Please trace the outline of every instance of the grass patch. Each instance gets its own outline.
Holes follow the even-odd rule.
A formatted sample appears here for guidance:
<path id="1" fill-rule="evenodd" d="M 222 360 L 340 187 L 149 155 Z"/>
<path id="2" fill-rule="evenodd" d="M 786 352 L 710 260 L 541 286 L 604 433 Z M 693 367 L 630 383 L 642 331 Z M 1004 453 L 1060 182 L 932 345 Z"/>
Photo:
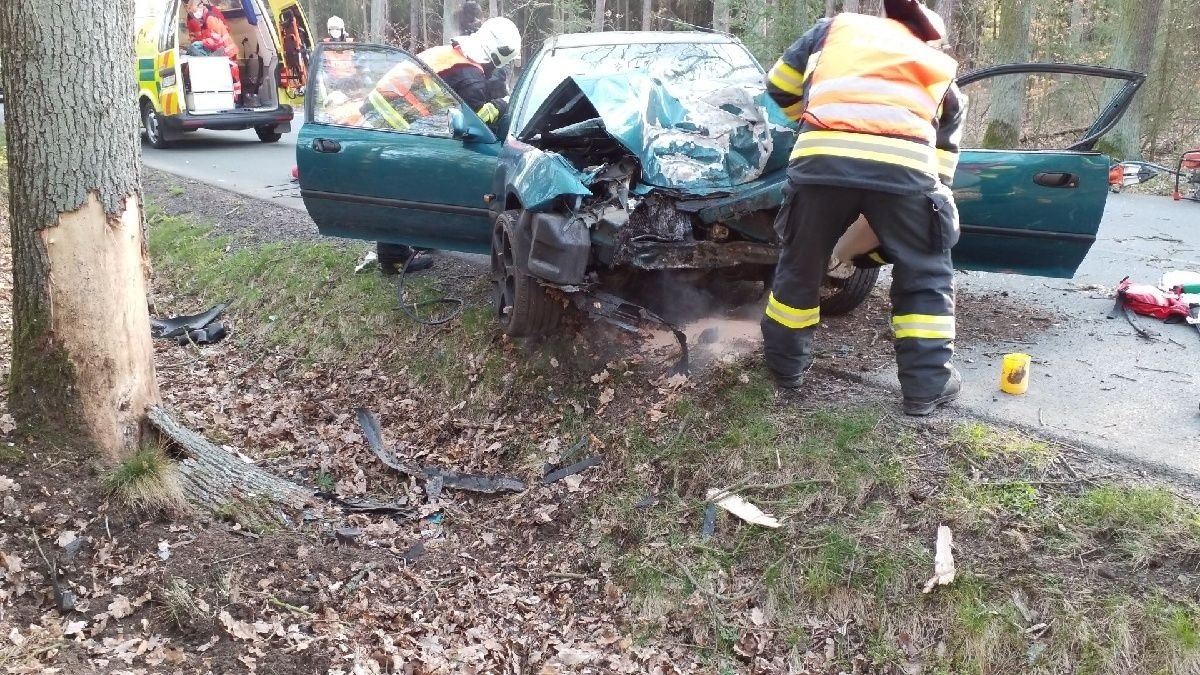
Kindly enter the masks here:
<path id="1" fill-rule="evenodd" d="M 5 464 L 18 464 L 24 462 L 25 458 L 25 454 L 23 450 L 15 446 L 0 445 L 0 463 Z"/>
<path id="2" fill-rule="evenodd" d="M 196 589 L 185 579 L 178 577 L 172 577 L 158 592 L 158 599 L 166 619 L 173 623 L 178 628 L 184 628 L 205 619 L 206 615 L 197 601 L 198 594 Z"/>
<path id="3" fill-rule="evenodd" d="M 145 445 L 130 457 L 122 461 L 102 477 L 101 482 L 105 491 L 127 506 L 139 511 L 172 511 L 184 507 L 184 500 L 175 463 L 168 457 L 161 446 Z"/>

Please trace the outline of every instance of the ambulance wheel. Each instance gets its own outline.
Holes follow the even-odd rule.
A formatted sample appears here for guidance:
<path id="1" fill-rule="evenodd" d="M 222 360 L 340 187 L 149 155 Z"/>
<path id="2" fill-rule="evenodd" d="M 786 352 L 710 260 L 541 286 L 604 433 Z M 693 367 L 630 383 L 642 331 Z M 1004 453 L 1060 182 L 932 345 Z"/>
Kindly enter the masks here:
<path id="1" fill-rule="evenodd" d="M 274 143 L 279 141 L 282 137 L 282 133 L 276 131 L 274 126 L 261 126 L 254 129 L 260 141 L 264 143 Z"/>
<path id="2" fill-rule="evenodd" d="M 142 125 L 148 142 L 153 148 L 160 149 L 165 149 L 170 147 L 170 142 L 166 140 L 162 127 L 161 118 L 150 102 L 142 102 Z"/>
<path id="3" fill-rule="evenodd" d="M 864 302 L 870 294 L 877 282 L 880 268 L 856 268 L 851 275 L 845 279 L 827 276 L 822 288 L 820 304 L 820 311 L 823 316 L 838 316 L 848 314 Z"/>

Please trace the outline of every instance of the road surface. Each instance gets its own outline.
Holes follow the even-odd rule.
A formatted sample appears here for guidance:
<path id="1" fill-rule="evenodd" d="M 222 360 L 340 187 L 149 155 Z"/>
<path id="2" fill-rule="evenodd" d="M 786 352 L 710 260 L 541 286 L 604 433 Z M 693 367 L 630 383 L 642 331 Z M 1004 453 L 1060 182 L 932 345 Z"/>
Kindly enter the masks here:
<path id="1" fill-rule="evenodd" d="M 1165 326 L 1149 318 L 1141 321 L 1163 336 L 1153 342 L 1137 337 L 1126 321 L 1105 318 L 1113 303 L 1090 284 L 1110 289 L 1125 276 L 1155 284 L 1165 269 L 1200 269 L 1200 204 L 1147 196 L 1115 195 L 1110 198 L 1098 240 L 1074 280 L 1059 280 L 980 273 L 959 276 L 959 288 L 966 292 L 1008 292 L 1010 299 L 1051 308 L 1064 319 L 1045 333 L 1030 337 L 1031 344 L 989 344 L 961 350 L 957 358 L 966 383 L 960 406 L 985 419 L 1028 427 L 1051 435 L 1159 465 L 1200 478 L 1200 334 L 1188 326 Z M 237 133 L 199 131 L 180 142 L 178 147 L 165 151 L 143 148 L 147 166 L 303 210 L 296 187 L 288 181 L 294 161 L 295 132 L 273 145 L 260 144 L 252 131 Z M 1020 350 L 1033 356 L 1031 386 L 1024 396 L 1009 396 L 998 391 L 1001 354 Z M 873 378 L 880 386 L 898 388 L 893 369 L 885 369 Z"/>
<path id="2" fill-rule="evenodd" d="M 294 130 L 272 145 L 261 143 L 253 130 L 237 132 L 198 130 L 187 134 L 174 147 L 164 150 L 156 150 L 143 142 L 143 161 L 146 166 L 176 174 L 184 178 L 214 185 L 258 199 L 268 200 L 301 210 L 303 206 L 297 185 L 290 182 L 292 168 L 295 164 L 295 145 L 299 121 L 293 121 Z"/>

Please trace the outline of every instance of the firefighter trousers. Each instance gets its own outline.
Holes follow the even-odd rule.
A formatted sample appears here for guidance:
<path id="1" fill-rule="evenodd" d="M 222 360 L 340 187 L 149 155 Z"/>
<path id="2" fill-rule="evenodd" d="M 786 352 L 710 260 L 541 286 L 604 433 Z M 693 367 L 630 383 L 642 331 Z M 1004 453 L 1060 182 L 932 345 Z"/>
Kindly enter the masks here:
<path id="1" fill-rule="evenodd" d="M 928 399 L 940 395 L 950 378 L 955 332 L 953 270 L 950 251 L 959 234 L 957 210 L 948 188 L 941 187 L 926 194 L 907 195 L 823 185 L 789 184 L 775 227 L 783 246 L 762 324 L 767 367 L 781 384 L 797 383 L 813 361 L 813 335 L 820 321 L 820 293 L 833 249 L 841 235 L 860 214 L 866 217 L 880 240 L 879 254 L 894 265 L 891 284 L 892 321 L 899 378 L 905 399 Z"/>

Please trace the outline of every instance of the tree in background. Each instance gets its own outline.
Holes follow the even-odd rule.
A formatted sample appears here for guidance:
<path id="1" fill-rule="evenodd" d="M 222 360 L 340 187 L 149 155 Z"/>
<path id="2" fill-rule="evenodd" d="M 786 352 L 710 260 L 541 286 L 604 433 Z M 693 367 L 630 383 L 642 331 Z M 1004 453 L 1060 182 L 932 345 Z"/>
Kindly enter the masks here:
<path id="1" fill-rule="evenodd" d="M 141 444 L 147 409 L 159 401 L 147 305 L 148 260 L 143 223 L 135 81 L 131 67 L 134 57 L 133 0 L 115 0 L 101 13 L 87 0 L 3 0 L 0 4 L 0 55 L 4 68 L 14 286 L 13 358 L 9 384 L 9 407 L 21 422 L 36 429 L 82 435 L 111 460 L 131 455 Z M 97 35 L 104 35 L 104 48 L 97 48 Z"/>
<path id="2" fill-rule="evenodd" d="M 1165 0 L 1121 0 L 1116 38 L 1109 63 L 1114 67 L 1152 74 L 1151 69 Z M 1153 110 L 1155 106 L 1146 104 L 1147 92 L 1135 97 L 1129 109 L 1118 124 L 1107 136 L 1106 145 L 1116 157 L 1123 159 L 1142 159 L 1142 147 L 1143 111 Z M 1155 87 L 1152 81 L 1147 88 L 1152 92 Z"/>
<path id="3" fill-rule="evenodd" d="M 1019 146 L 1026 101 L 1025 80 L 1023 76 L 999 77 L 991 90 L 988 105 L 987 126 L 982 143 L 984 148 L 1015 148 Z M 994 49 L 996 63 L 1019 63 L 1029 61 L 1032 47 L 1031 32 L 1036 3 L 1019 0 L 1001 0 L 999 4 L 998 34 Z"/>

